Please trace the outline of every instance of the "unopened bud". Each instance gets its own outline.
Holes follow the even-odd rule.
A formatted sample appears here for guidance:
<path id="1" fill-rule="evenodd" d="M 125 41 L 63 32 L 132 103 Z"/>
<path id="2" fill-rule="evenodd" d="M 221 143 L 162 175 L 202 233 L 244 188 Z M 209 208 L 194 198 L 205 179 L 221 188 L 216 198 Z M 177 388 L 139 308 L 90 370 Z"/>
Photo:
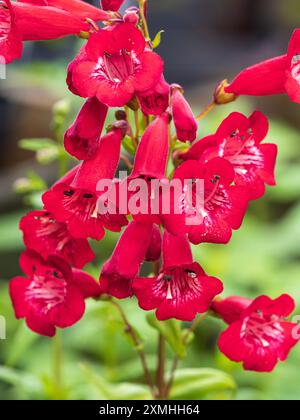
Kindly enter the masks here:
<path id="1" fill-rule="evenodd" d="M 120 121 L 121 120 L 125 120 L 125 121 L 127 120 L 127 116 L 125 111 L 123 110 L 119 110 L 115 112 L 115 116 L 116 120 Z"/>
<path id="2" fill-rule="evenodd" d="M 121 129 L 123 135 L 124 137 L 127 133 L 128 129 L 128 125 L 127 121 L 123 120 L 119 120 L 111 124 L 106 127 L 106 131 L 109 132 L 115 129 Z"/>
<path id="3" fill-rule="evenodd" d="M 216 105 L 220 105 L 227 104 L 233 102 L 237 99 L 237 96 L 231 93 L 227 93 L 225 90 L 226 87 L 229 86 L 227 79 L 226 79 L 222 81 L 217 87 L 214 94 L 214 101 Z"/>
<path id="4" fill-rule="evenodd" d="M 140 17 L 139 13 L 139 9 L 136 7 L 130 7 L 125 11 L 124 18 L 124 22 L 134 24 L 132 25 L 137 25 L 139 21 Z"/>

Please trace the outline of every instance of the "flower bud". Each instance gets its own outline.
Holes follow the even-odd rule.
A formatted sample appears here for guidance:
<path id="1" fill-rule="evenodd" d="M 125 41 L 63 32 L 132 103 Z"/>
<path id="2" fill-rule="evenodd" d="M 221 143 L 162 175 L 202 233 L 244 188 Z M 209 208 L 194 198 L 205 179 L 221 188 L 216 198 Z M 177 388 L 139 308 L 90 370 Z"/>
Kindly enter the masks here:
<path id="1" fill-rule="evenodd" d="M 218 85 L 214 93 L 214 101 L 216 105 L 222 105 L 230 103 L 236 100 L 237 98 L 237 96 L 231 93 L 227 93 L 225 90 L 226 87 L 229 86 L 227 79 L 225 79 Z"/>
<path id="2" fill-rule="evenodd" d="M 124 18 L 124 22 L 134 24 L 132 25 L 137 25 L 139 21 L 140 18 L 139 13 L 139 9 L 136 7 L 130 7 L 125 11 Z"/>

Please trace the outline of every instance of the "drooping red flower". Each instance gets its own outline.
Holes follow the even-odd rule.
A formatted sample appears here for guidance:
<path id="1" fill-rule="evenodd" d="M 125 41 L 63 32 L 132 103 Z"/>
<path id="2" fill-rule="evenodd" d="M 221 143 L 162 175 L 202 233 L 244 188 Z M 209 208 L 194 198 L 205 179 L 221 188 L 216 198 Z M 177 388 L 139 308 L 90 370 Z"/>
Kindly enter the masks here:
<path id="1" fill-rule="evenodd" d="M 261 296 L 247 304 L 247 300 L 242 300 L 242 304 L 238 298 L 230 298 L 224 304 L 214 305 L 213 308 L 230 326 L 221 334 L 218 345 L 221 351 L 231 360 L 237 362 L 243 362 L 244 369 L 262 372 L 271 372 L 275 367 L 278 362 L 286 360 L 290 351 L 298 341 L 297 337 L 293 333 L 298 326 L 298 324 L 286 321 L 285 318 L 289 316 L 294 309 L 295 304 L 292 298 L 288 295 L 283 295 L 278 298 L 273 300 L 266 296 Z"/>
<path id="2" fill-rule="evenodd" d="M 19 2 L 12 2 L 9 0 L 3 0 L 0 5 L 0 55 L 4 57 L 6 64 L 21 57 L 22 51 L 22 41 L 49 40 L 77 34 L 81 32 L 89 30 L 89 25 L 78 17 L 63 10 L 52 7 L 44 6 L 40 6 Z"/>
<path id="3" fill-rule="evenodd" d="M 183 191 L 180 201 L 182 207 L 182 211 L 185 216 L 189 238 L 192 243 L 197 244 L 204 242 L 221 243 L 226 243 L 230 240 L 232 233 L 232 229 L 239 229 L 246 211 L 249 199 L 248 189 L 243 186 L 238 186 L 232 185 L 235 175 L 232 165 L 226 160 L 222 158 L 214 158 L 205 164 L 190 160 L 183 163 L 175 172 L 174 179 L 180 179 L 183 185 L 185 180 L 191 180 L 192 184 L 187 192 Z M 203 185 L 196 186 L 203 181 Z"/>
<path id="4" fill-rule="evenodd" d="M 73 325 L 81 319 L 85 310 L 85 298 L 91 297 L 95 297 L 99 295 L 99 286 L 93 278 L 87 274 L 77 269 L 71 270 L 70 266 L 63 260 L 57 257 L 49 257 L 46 261 L 38 254 L 30 249 L 21 255 L 20 262 L 21 267 L 27 277 L 16 277 L 11 280 L 10 285 L 10 294 L 17 319 L 26 318 L 27 325 L 30 329 L 39 334 L 51 337 L 55 335 L 56 327 L 61 328 L 65 328 Z"/>
<path id="5" fill-rule="evenodd" d="M 210 308 L 218 315 L 227 323 L 230 324 L 240 319 L 241 313 L 248 307 L 249 307 L 253 300 L 238 296 L 232 296 L 227 298 L 221 299 L 218 298 L 214 300 Z"/>
<path id="6" fill-rule="evenodd" d="M 160 115 L 166 111 L 169 105 L 170 97 L 170 86 L 165 80 L 163 74 L 160 80 L 155 87 L 151 89 L 141 93 L 137 95 L 141 108 L 143 113 L 147 115 Z"/>
<path id="7" fill-rule="evenodd" d="M 176 130 L 177 139 L 184 142 L 189 141 L 194 141 L 197 135 L 198 125 L 191 108 L 189 104 L 182 94 L 182 88 L 177 85 L 172 85 L 171 106 L 174 123 Z"/>
<path id="8" fill-rule="evenodd" d="M 120 238 L 111 257 L 104 265 L 100 277 L 100 288 L 102 293 L 108 294 L 117 298 L 122 299 L 129 297 L 133 295 L 132 284 L 134 278 L 138 275 L 141 265 L 143 262 L 150 244 L 152 229 L 152 225 L 132 221 L 126 228 Z"/>
<path id="9" fill-rule="evenodd" d="M 85 238 L 90 237 L 100 241 L 104 234 L 104 227 L 112 231 L 120 231 L 121 227 L 127 224 L 127 218 L 123 215 L 106 213 L 101 215 L 98 211 L 98 200 L 105 191 L 97 191 L 97 183 L 102 180 L 112 180 L 114 176 L 119 162 L 121 143 L 124 133 L 123 128 L 113 128 L 113 130 L 101 138 L 98 149 L 93 158 L 83 162 L 80 166 L 72 182 L 68 183 L 64 182 L 58 182 L 47 192 L 42 197 L 45 206 L 54 216 L 58 221 L 67 223 L 71 235 L 77 238 Z"/>
<path id="10" fill-rule="evenodd" d="M 101 0 L 101 4 L 103 9 L 106 10 L 114 11 L 118 11 L 124 2 L 124 0 Z"/>
<path id="11" fill-rule="evenodd" d="M 223 288 L 221 281 L 213 277 L 208 277 L 198 263 L 194 263 L 189 243 L 186 237 L 182 236 L 175 236 L 165 232 L 163 239 L 163 268 L 159 275 L 151 278 L 136 278 L 133 283 L 133 290 L 139 302 L 140 307 L 145 310 L 150 310 L 157 309 L 156 315 L 159 320 L 166 320 L 171 318 L 175 318 L 184 321 L 192 321 L 195 317 L 197 313 L 205 313 L 208 309 L 214 297 L 222 292 Z"/>
<path id="12" fill-rule="evenodd" d="M 274 174 L 277 152 L 277 145 L 269 143 L 261 144 L 268 132 L 269 127 L 267 118 L 260 112 L 256 111 L 248 118 L 242 114 L 235 112 L 229 115 L 221 124 L 215 135 L 209 136 L 195 143 L 186 154 L 182 154 L 181 158 L 185 160 L 192 159 L 196 159 L 201 162 L 206 162 L 215 157 L 221 157 L 229 161 L 232 165 L 235 171 L 235 177 L 234 181 L 236 185 L 245 186 L 249 189 L 251 199 L 259 199 L 265 192 L 265 184 L 271 185 L 275 185 L 275 178 Z"/>
<path id="13" fill-rule="evenodd" d="M 81 48 L 78 53 L 75 57 L 69 64 L 67 70 L 67 76 L 66 81 L 69 89 L 73 94 L 78 95 L 80 95 L 79 94 L 73 83 L 73 71 L 80 62 L 85 61 L 87 60 L 87 56 L 85 50 L 86 44 L 84 44 Z"/>
<path id="14" fill-rule="evenodd" d="M 125 105 L 131 100 L 135 93 L 142 92 L 153 88 L 158 82 L 163 71 L 163 61 L 157 54 L 151 51 L 145 51 L 146 43 L 142 34 L 134 25 L 127 23 L 121 23 L 109 29 L 101 29 L 91 35 L 85 48 L 86 55 L 86 59 L 74 65 L 72 79 L 75 89 L 81 97 L 91 97 L 96 96 L 100 101 L 108 106 L 116 107 Z"/>
<path id="15" fill-rule="evenodd" d="M 151 238 L 150 244 L 145 257 L 145 260 L 150 262 L 157 261 L 160 259 L 161 255 L 162 239 L 160 230 L 158 226 L 154 224 L 153 223 Z"/>
<path id="16" fill-rule="evenodd" d="M 91 19 L 96 22 L 101 21 L 109 20 L 111 18 L 110 14 L 105 11 L 90 4 L 85 1 L 77 0 L 17 0 L 23 3 L 41 6 L 48 6 L 64 10 L 84 20 L 87 18 Z"/>
<path id="17" fill-rule="evenodd" d="M 97 98 L 89 98 L 84 104 L 71 127 L 66 131 L 64 139 L 64 144 L 67 151 L 73 156 L 80 160 L 86 160 L 91 158 L 95 153 L 99 145 L 100 138 L 107 114 L 108 109 L 107 106 L 98 101 Z"/>
<path id="18" fill-rule="evenodd" d="M 52 255 L 60 257 L 76 268 L 81 268 L 89 262 L 93 260 L 95 256 L 86 239 L 77 238 L 73 238 L 70 234 L 65 223 L 58 222 L 50 213 L 45 210 L 35 210 L 28 213 L 20 220 L 20 228 L 23 233 L 23 239 L 26 247 L 37 252 L 45 259 Z"/>
<path id="19" fill-rule="evenodd" d="M 293 102 L 300 103 L 300 57 L 299 53 L 300 47 L 300 30 L 296 29 L 291 38 L 287 54 L 265 61 L 243 70 L 224 91 L 238 95 L 248 95 L 261 96 L 287 93 Z"/>

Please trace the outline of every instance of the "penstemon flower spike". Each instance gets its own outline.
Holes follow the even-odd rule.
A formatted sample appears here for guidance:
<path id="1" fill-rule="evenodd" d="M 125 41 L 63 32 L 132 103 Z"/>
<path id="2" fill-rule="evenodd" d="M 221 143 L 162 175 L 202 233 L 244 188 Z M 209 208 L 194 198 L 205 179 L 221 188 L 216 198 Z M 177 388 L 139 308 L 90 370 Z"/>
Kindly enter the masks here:
<path id="1" fill-rule="evenodd" d="M 43 209 L 31 211 L 20 221 L 26 251 L 21 256 L 20 264 L 25 276 L 11 279 L 10 294 L 17 318 L 25 318 L 29 328 L 39 334 L 54 337 L 57 328 L 66 328 L 78 322 L 84 314 L 86 298 L 108 299 L 117 309 L 140 357 L 146 381 L 154 398 L 169 398 L 180 358 L 176 353 L 170 373 L 166 372 L 165 334 L 159 330 L 157 371 L 155 377 L 149 368 L 142 342 L 117 299 L 136 298 L 141 311 L 155 311 L 157 323 L 172 319 L 192 323 L 188 329 L 180 332 L 182 345 L 186 348 L 193 333 L 205 316 L 212 315 L 221 318 L 228 326 L 219 339 L 219 348 L 230 360 L 243 363 L 245 370 L 271 372 L 279 361 L 284 361 L 299 339 L 293 335 L 295 324 L 286 320 L 296 306 L 291 296 L 283 295 L 274 300 L 264 295 L 252 300 L 240 297 L 219 298 L 224 288 L 221 280 L 205 272 L 193 256 L 191 246 L 204 243 L 227 244 L 235 231 L 241 227 L 249 203 L 262 197 L 267 186 L 275 186 L 276 144 L 264 142 L 269 128 L 268 118 L 258 110 L 248 117 L 236 111 L 223 120 L 215 133 L 196 141 L 197 135 L 205 118 L 215 107 L 234 102 L 241 95 L 255 95 L 260 96 L 287 93 L 293 101 L 300 103 L 299 52 L 300 30 L 295 30 L 286 54 L 245 69 L 230 84 L 226 79 L 219 83 L 213 93 L 213 101 L 196 117 L 180 85 L 165 80 L 163 59 L 153 50 L 156 43 L 151 41 L 148 24 L 148 0 L 138 0 L 138 7 L 131 7 L 122 14 L 124 0 L 102 0 L 100 9 L 79 0 L 49 0 L 46 6 L 42 0 L 12 2 L 4 0 L 0 2 L 0 54 L 7 64 L 21 57 L 23 41 L 55 39 L 73 34 L 87 40 L 67 69 L 67 84 L 71 93 L 86 99 L 74 121 L 64 134 L 64 147 L 69 154 L 82 161 L 59 179 L 43 196 Z M 99 283 L 81 269 L 96 258 L 87 239 L 102 241 L 106 229 L 120 234 L 119 240 L 111 256 L 100 269 Z M 130 206 L 133 193 L 127 183 L 134 182 L 150 188 L 153 181 L 160 182 L 158 193 L 148 189 L 140 201 L 151 204 L 157 198 L 160 205 L 167 198 L 171 203 L 168 214 L 159 206 L 156 213 L 133 212 Z M 98 204 L 105 202 L 104 191 L 98 187 L 101 181 L 110 181 L 110 188 L 126 192 L 125 211 L 121 211 L 120 197 L 114 200 L 116 212 L 100 213 Z M 116 179 L 116 172 L 120 161 L 131 171 L 125 179 Z M 104 130 L 109 109 L 119 107 L 115 114 L 116 120 Z M 147 278 L 142 270 L 144 262 L 152 262 L 155 272 Z M 168 196 L 163 188 L 171 187 L 173 182 L 180 187 Z M 190 191 L 184 183 L 191 180 Z"/>

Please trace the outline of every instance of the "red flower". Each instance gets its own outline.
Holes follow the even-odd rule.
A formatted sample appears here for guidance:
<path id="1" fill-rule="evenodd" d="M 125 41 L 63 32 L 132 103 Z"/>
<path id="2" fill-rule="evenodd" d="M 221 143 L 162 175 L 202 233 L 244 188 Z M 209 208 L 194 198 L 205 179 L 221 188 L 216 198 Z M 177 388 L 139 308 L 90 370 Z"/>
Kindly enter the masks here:
<path id="1" fill-rule="evenodd" d="M 265 191 L 265 184 L 271 185 L 275 185 L 274 171 L 275 167 L 277 152 L 277 145 L 269 143 L 261 144 L 268 132 L 268 119 L 260 112 L 256 111 L 248 118 L 242 114 L 236 112 L 229 115 L 223 122 L 217 131 L 215 135 L 209 136 L 195 143 L 186 154 L 180 156 L 185 160 L 192 159 L 196 159 L 202 162 L 206 162 L 215 157 L 221 157 L 229 161 L 232 165 L 235 171 L 235 184 L 249 188 L 250 198 L 256 199 L 262 196 Z"/>
<path id="2" fill-rule="evenodd" d="M 161 251 L 162 239 L 160 230 L 158 226 L 154 224 L 153 223 L 151 238 L 150 244 L 145 257 L 145 260 L 150 262 L 159 260 L 161 256 Z"/>
<path id="3" fill-rule="evenodd" d="M 196 245 L 202 242 L 223 243 L 227 243 L 230 239 L 232 234 L 232 229 L 238 229 L 241 224 L 247 208 L 249 198 L 248 189 L 242 186 L 237 186 L 231 185 L 234 179 L 235 174 L 232 166 L 227 160 L 220 158 L 214 158 L 205 164 L 201 164 L 196 161 L 185 161 L 175 172 L 174 178 L 180 179 L 182 183 L 186 180 L 193 180 L 192 189 L 191 193 L 183 193 L 181 200 L 181 206 L 187 222 L 193 217 L 193 223 L 188 223 L 189 240 Z M 203 180 L 205 186 L 197 191 L 197 183 Z M 203 192 L 203 197 L 196 195 Z"/>
<path id="4" fill-rule="evenodd" d="M 62 258 L 74 267 L 81 268 L 86 264 L 94 259 L 95 256 L 86 239 L 77 239 L 72 237 L 69 232 L 65 223 L 61 223 L 55 220 L 52 215 L 45 210 L 37 210 L 29 212 L 25 217 L 21 218 L 20 228 L 23 232 L 23 238 L 26 247 L 37 252 L 45 259 L 52 255 L 54 255 Z"/>
<path id="5" fill-rule="evenodd" d="M 26 276 L 13 278 L 10 283 L 10 293 L 17 319 L 26 318 L 26 323 L 30 329 L 42 335 L 51 337 L 55 335 L 56 327 L 63 328 L 69 327 L 79 321 L 83 316 L 85 309 L 85 298 L 99 296 L 99 287 L 93 278 L 84 272 L 75 269 L 72 271 L 69 265 L 62 259 L 55 257 L 50 257 L 45 261 L 36 252 L 29 250 L 22 254 L 20 260 L 20 265 Z"/>
<path id="6" fill-rule="evenodd" d="M 49 40 L 80 33 L 89 29 L 89 25 L 81 19 L 63 10 L 45 6 L 39 6 L 18 2 L 10 2 L 10 0 L 4 0 L 0 6 L 0 55 L 4 57 L 6 64 L 21 57 L 22 51 L 22 41 L 45 40 Z"/>
<path id="7" fill-rule="evenodd" d="M 104 227 L 113 231 L 120 231 L 121 227 L 128 223 L 125 216 L 116 214 L 99 214 L 97 211 L 97 201 L 104 191 L 97 191 L 97 184 L 101 179 L 109 180 L 113 178 L 119 162 L 121 143 L 124 133 L 121 128 L 115 128 L 100 140 L 98 149 L 93 158 L 83 162 L 80 166 L 72 182 L 67 183 L 63 180 L 55 185 L 47 192 L 42 197 L 46 209 L 52 213 L 59 222 L 66 222 L 71 235 L 77 238 L 85 238 L 90 237 L 100 241 L 104 234 Z"/>
<path id="8" fill-rule="evenodd" d="M 96 96 L 100 102 L 113 107 L 122 106 L 126 104 L 131 100 L 135 93 L 144 91 L 152 88 L 156 85 L 160 78 L 163 70 L 163 64 L 162 60 L 156 53 L 149 51 L 145 51 L 146 44 L 143 35 L 134 25 L 127 23 L 122 23 L 110 29 L 101 29 L 91 35 L 85 48 L 86 54 L 86 59 L 76 64 L 73 69 L 73 85 L 81 97 L 89 97 Z"/>
<path id="9" fill-rule="evenodd" d="M 243 70 L 228 87 L 225 88 L 225 91 L 237 95 L 249 95 L 262 96 L 287 93 L 294 102 L 300 103 L 300 58 L 299 54 L 300 44 L 300 30 L 296 29 L 291 38 L 287 54 L 265 61 Z"/>
<path id="10" fill-rule="evenodd" d="M 101 4 L 103 9 L 106 10 L 114 11 L 118 11 L 124 2 L 124 0 L 101 0 Z"/>
<path id="11" fill-rule="evenodd" d="M 191 108 L 189 104 L 182 94 L 181 90 L 182 88 L 176 85 L 173 85 L 172 88 L 171 103 L 172 113 L 177 135 L 177 139 L 184 142 L 189 141 L 194 141 L 197 135 L 198 125 Z"/>
<path id="12" fill-rule="evenodd" d="M 19 59 L 22 53 L 22 37 L 17 27 L 15 13 L 12 7 L 10 0 L 2 0 L 5 2 L 0 5 L 0 55 L 4 58 L 6 63 L 9 63 L 15 59 Z"/>
<path id="13" fill-rule="evenodd" d="M 95 98 L 89 98 L 83 106 L 74 122 L 65 134 L 64 143 L 66 150 L 73 156 L 80 160 L 90 159 L 95 153 L 98 147 L 102 131 L 106 118 L 108 109 L 106 105 L 104 105 Z"/>
<path id="14" fill-rule="evenodd" d="M 207 276 L 198 263 L 193 262 L 193 258 L 188 240 L 184 237 L 174 236 L 165 232 L 163 240 L 163 268 L 158 276 L 149 278 L 135 278 L 133 285 L 133 290 L 139 302 L 140 307 L 145 310 L 152 310 L 157 308 L 156 315 L 159 320 L 163 320 L 174 318 L 185 321 L 192 321 L 195 317 L 197 313 L 202 313 L 206 312 L 215 296 L 222 292 L 223 288 L 222 283 L 216 278 Z"/>
<path id="15" fill-rule="evenodd" d="M 152 229 L 152 225 L 139 223 L 133 220 L 126 228 L 120 238 L 110 259 L 104 264 L 100 278 L 100 288 L 102 293 L 108 294 L 117 298 L 122 299 L 129 297 L 133 295 L 132 284 L 134 278 L 138 275 L 141 265 L 143 262 L 150 244 Z"/>
<path id="16" fill-rule="evenodd" d="M 33 5 L 48 6 L 64 10 L 84 20 L 87 18 L 94 20 L 95 22 L 108 20 L 111 18 L 110 14 L 90 4 L 85 1 L 77 0 L 17 0 L 20 2 Z"/>
<path id="17" fill-rule="evenodd" d="M 279 360 L 284 361 L 292 348 L 298 341 L 293 335 L 293 329 L 298 327 L 298 325 L 284 320 L 285 317 L 289 316 L 294 309 L 295 304 L 292 298 L 288 295 L 283 295 L 274 300 L 262 295 L 247 305 L 247 301 L 240 302 L 237 298 L 229 300 L 224 304 L 220 306 L 214 305 L 214 310 L 218 313 L 229 323 L 229 327 L 222 333 L 219 342 L 219 349 L 231 360 L 237 362 L 243 362 L 244 369 L 262 372 L 271 372 L 275 367 Z M 234 315 L 226 319 L 230 311 Z"/>
<path id="18" fill-rule="evenodd" d="M 165 80 L 163 74 L 160 80 L 155 87 L 151 89 L 141 93 L 137 95 L 141 108 L 143 113 L 147 115 L 160 115 L 167 110 L 169 105 L 170 95 L 170 86 Z"/>

